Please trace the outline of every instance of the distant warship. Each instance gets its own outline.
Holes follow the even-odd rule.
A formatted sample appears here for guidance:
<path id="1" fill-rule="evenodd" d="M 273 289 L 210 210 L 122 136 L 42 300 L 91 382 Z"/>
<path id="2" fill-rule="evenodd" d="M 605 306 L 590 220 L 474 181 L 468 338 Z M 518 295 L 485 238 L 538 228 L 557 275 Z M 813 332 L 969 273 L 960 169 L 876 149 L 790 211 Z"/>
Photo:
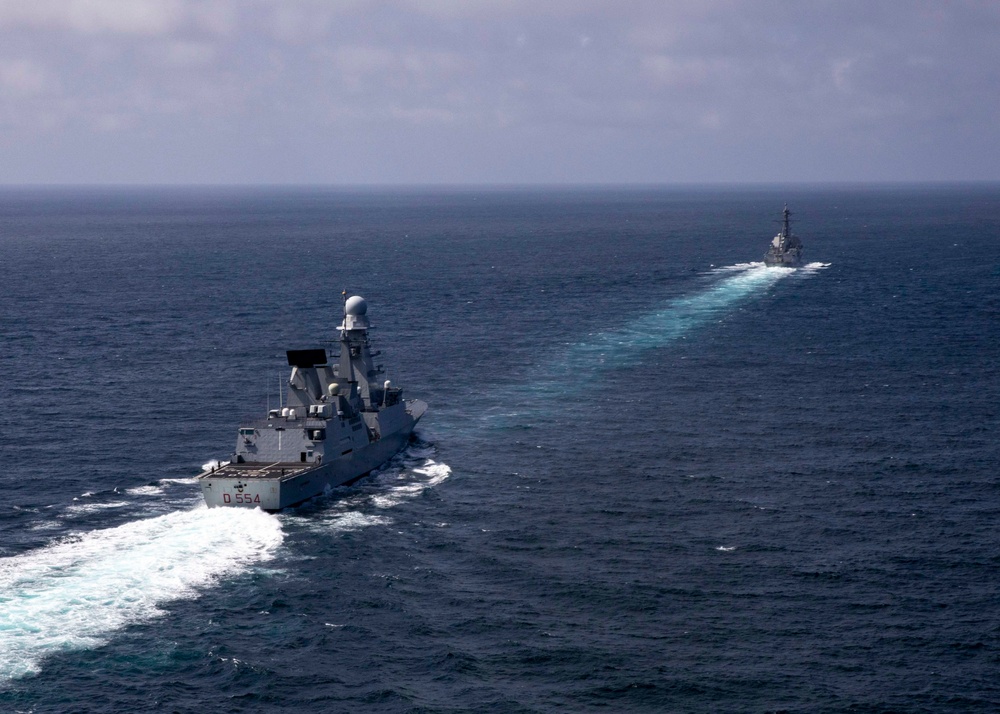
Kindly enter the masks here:
<path id="1" fill-rule="evenodd" d="M 387 381 L 377 382 L 383 370 L 372 361 L 380 353 L 370 351 L 366 300 L 354 295 L 344 302 L 344 320 L 340 326 L 339 357 L 332 365 L 324 348 L 287 351 L 288 364 L 291 368 L 286 397 L 279 409 L 270 410 L 265 419 L 246 421 L 239 426 L 235 452 L 228 463 L 210 468 L 197 477 L 208 506 L 253 507 L 272 512 L 298 504 L 322 493 L 328 488 L 353 482 L 386 462 L 404 447 L 427 406 L 423 401 L 402 399 L 402 390 Z"/>
<path id="2" fill-rule="evenodd" d="M 802 245 L 799 238 L 791 233 L 789 222 L 790 212 L 786 204 L 783 213 L 783 222 L 781 230 L 772 240 L 768 250 L 764 257 L 764 265 L 771 266 L 798 267 L 801 262 Z"/>

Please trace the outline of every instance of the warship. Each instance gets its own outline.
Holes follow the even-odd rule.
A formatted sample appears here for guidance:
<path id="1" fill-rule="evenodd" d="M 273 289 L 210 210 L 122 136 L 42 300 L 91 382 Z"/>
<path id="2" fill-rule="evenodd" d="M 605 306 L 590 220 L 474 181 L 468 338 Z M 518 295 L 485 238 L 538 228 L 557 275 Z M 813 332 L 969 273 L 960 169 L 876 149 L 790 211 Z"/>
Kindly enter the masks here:
<path id="1" fill-rule="evenodd" d="M 360 295 L 345 299 L 343 323 L 339 327 L 339 356 L 328 356 L 326 348 L 287 350 L 287 361 L 291 369 L 284 400 L 279 391 L 279 408 L 268 410 L 266 418 L 243 421 L 239 426 L 235 450 L 229 461 L 210 466 L 198 478 L 207 506 L 257 508 L 272 512 L 302 503 L 332 487 L 352 483 L 388 461 L 406 445 L 415 426 L 428 407 L 424 401 L 403 399 L 403 391 L 389 381 L 379 382 L 384 370 L 372 360 L 381 353 L 370 348 L 367 303 Z"/>
<path id="2" fill-rule="evenodd" d="M 772 240 L 768 250 L 764 257 L 765 266 L 798 267 L 801 262 L 802 245 L 799 238 L 791 233 L 789 221 L 790 212 L 786 204 L 783 213 L 783 221 L 781 230 Z"/>

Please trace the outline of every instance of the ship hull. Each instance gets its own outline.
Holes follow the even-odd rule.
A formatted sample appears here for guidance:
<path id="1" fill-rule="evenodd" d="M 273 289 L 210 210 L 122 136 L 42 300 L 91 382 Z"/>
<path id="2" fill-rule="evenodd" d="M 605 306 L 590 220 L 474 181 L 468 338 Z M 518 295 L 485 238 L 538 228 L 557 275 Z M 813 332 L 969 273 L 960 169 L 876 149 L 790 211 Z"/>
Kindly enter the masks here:
<path id="1" fill-rule="evenodd" d="M 785 258 L 781 258 L 765 257 L 764 262 L 765 266 L 770 267 L 786 267 L 793 268 L 800 267 L 801 261 L 798 257 L 793 258 L 789 257 Z"/>
<path id="2" fill-rule="evenodd" d="M 764 257 L 764 264 L 768 267 L 781 267 L 796 268 L 801 266 L 801 249 L 797 248 L 784 251 L 770 250 Z"/>
<path id="3" fill-rule="evenodd" d="M 424 408 L 422 404 L 418 415 L 404 427 L 344 456 L 317 465 L 292 462 L 228 464 L 202 473 L 198 478 L 206 504 L 210 507 L 226 507 L 259 508 L 265 511 L 273 512 L 294 506 L 320 495 L 329 489 L 356 481 L 385 463 L 405 447 Z"/>

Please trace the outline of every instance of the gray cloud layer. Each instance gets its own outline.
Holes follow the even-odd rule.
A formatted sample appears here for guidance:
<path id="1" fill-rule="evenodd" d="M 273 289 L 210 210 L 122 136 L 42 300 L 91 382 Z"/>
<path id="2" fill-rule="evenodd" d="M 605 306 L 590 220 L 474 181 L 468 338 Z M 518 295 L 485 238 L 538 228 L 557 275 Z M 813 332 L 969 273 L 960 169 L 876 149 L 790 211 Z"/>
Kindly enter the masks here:
<path id="1" fill-rule="evenodd" d="M 0 182 L 306 183 L 461 183 L 899 180 L 1000 180 L 998 117 L 1000 106 L 1000 4 L 993 2 L 868 2 L 559 0 L 0 0 Z"/>

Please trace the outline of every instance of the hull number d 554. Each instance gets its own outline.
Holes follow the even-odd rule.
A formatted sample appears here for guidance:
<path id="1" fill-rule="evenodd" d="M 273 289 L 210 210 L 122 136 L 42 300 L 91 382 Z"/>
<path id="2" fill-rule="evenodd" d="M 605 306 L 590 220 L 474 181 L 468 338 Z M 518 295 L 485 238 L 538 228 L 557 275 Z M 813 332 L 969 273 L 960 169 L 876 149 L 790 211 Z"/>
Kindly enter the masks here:
<path id="1" fill-rule="evenodd" d="M 259 494 L 248 494 L 236 493 L 234 496 L 228 493 L 224 493 L 222 497 L 225 504 L 235 503 L 238 504 L 246 504 L 250 505 L 257 504 L 259 505 L 261 502 Z"/>

